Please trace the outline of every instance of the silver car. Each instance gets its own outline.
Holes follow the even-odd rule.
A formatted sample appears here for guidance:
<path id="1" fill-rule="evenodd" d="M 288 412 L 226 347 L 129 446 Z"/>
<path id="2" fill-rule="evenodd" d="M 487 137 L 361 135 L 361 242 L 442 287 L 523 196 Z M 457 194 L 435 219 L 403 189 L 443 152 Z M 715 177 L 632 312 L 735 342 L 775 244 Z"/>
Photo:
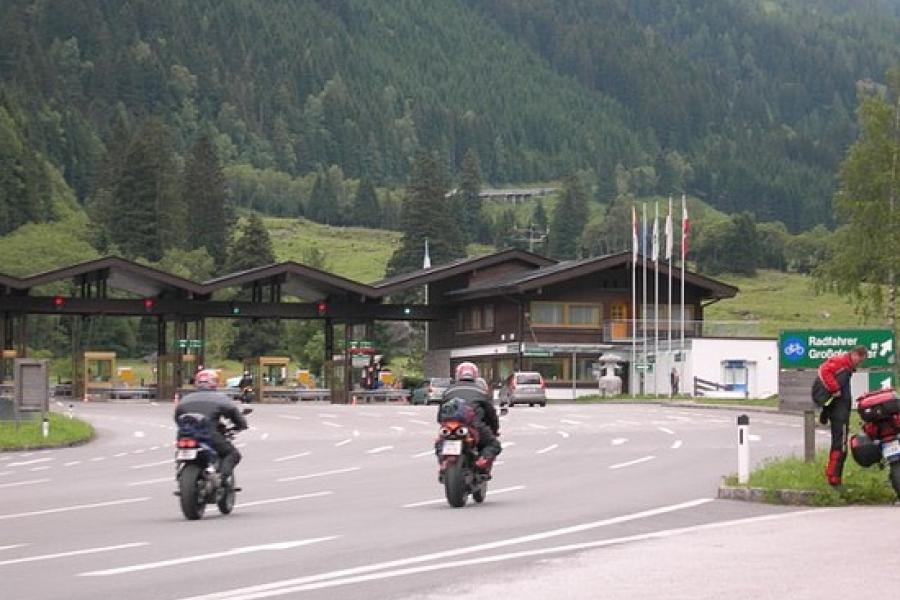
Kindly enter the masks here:
<path id="1" fill-rule="evenodd" d="M 537 404 L 543 407 L 547 404 L 545 383 L 539 372 L 514 372 L 507 377 L 500 389 L 499 398 L 501 406 L 508 406 L 518 404 L 527 404 L 532 407 Z"/>
<path id="2" fill-rule="evenodd" d="M 428 378 L 418 388 L 414 389 L 411 399 L 411 404 L 439 404 L 442 400 L 443 392 L 450 386 L 453 381 L 449 378 Z"/>

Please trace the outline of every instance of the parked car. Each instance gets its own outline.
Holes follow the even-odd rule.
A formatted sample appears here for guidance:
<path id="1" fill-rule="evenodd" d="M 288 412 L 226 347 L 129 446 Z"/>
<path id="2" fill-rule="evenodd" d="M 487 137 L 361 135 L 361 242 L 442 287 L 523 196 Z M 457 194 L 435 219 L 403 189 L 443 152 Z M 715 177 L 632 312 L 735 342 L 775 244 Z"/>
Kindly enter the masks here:
<path id="1" fill-rule="evenodd" d="M 428 378 L 418 387 L 414 389 L 410 400 L 412 404 L 419 404 L 423 405 L 440 403 L 444 392 L 451 384 L 451 378 Z"/>
<path id="2" fill-rule="evenodd" d="M 527 404 L 531 406 L 538 404 L 543 407 L 547 404 L 545 383 L 539 372 L 514 372 L 508 376 L 501 385 L 499 395 L 500 407 L 518 404 Z"/>

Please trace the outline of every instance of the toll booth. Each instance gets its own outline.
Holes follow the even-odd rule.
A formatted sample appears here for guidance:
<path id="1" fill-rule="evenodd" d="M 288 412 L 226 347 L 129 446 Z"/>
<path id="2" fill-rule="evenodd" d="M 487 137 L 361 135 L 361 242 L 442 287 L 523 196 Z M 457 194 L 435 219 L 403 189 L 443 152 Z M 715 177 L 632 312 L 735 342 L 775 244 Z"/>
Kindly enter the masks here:
<path id="1" fill-rule="evenodd" d="M 17 357 L 17 352 L 13 349 L 3 349 L 0 353 L 0 384 L 11 384 L 14 380 L 14 362 Z"/>
<path id="2" fill-rule="evenodd" d="M 289 357 L 269 356 L 263 356 L 244 359 L 244 370 L 251 374 L 253 382 L 254 401 L 260 403 L 267 397 L 289 394 L 297 386 L 291 386 L 288 374 Z"/>
<path id="3" fill-rule="evenodd" d="M 114 385 L 114 374 L 116 370 L 116 352 L 86 351 L 82 355 L 81 368 L 81 381 L 75 393 L 81 398 L 95 396 L 106 397 Z"/>
<path id="4" fill-rule="evenodd" d="M 186 393 L 181 390 L 189 390 L 193 388 L 193 378 L 198 368 L 198 355 L 175 353 L 160 356 L 158 362 L 160 370 L 157 374 L 158 393 L 157 398 L 161 400 L 172 400 L 176 393 Z"/>

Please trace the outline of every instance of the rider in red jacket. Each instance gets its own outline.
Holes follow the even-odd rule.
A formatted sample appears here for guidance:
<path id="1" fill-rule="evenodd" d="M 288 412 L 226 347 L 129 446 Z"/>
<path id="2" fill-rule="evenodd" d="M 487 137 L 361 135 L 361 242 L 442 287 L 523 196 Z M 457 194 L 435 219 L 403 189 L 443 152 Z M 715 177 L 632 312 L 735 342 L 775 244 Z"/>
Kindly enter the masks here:
<path id="1" fill-rule="evenodd" d="M 831 486 L 841 486 L 842 470 L 847 451 L 848 430 L 852 399 L 850 388 L 850 380 L 853 372 L 867 357 L 868 353 L 865 346 L 855 346 L 849 352 L 834 356 L 820 366 L 812 390 L 813 401 L 823 409 L 819 420 L 823 424 L 831 423 L 832 443 L 825 475 Z"/>

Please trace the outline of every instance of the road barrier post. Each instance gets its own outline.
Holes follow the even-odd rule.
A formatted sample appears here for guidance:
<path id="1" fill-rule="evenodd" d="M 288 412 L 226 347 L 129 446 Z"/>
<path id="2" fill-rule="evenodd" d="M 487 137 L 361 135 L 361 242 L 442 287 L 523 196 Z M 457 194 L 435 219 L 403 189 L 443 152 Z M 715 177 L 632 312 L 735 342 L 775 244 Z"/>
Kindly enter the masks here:
<path id="1" fill-rule="evenodd" d="M 816 429 L 815 422 L 815 411 L 811 409 L 806 409 L 804 412 L 804 462 L 809 463 L 814 461 L 815 455 L 815 433 Z"/>
<path id="2" fill-rule="evenodd" d="M 738 432 L 738 483 L 743 485 L 748 483 L 749 479 L 749 466 L 750 462 L 749 445 L 749 417 L 746 415 L 741 415 L 737 418 Z"/>

